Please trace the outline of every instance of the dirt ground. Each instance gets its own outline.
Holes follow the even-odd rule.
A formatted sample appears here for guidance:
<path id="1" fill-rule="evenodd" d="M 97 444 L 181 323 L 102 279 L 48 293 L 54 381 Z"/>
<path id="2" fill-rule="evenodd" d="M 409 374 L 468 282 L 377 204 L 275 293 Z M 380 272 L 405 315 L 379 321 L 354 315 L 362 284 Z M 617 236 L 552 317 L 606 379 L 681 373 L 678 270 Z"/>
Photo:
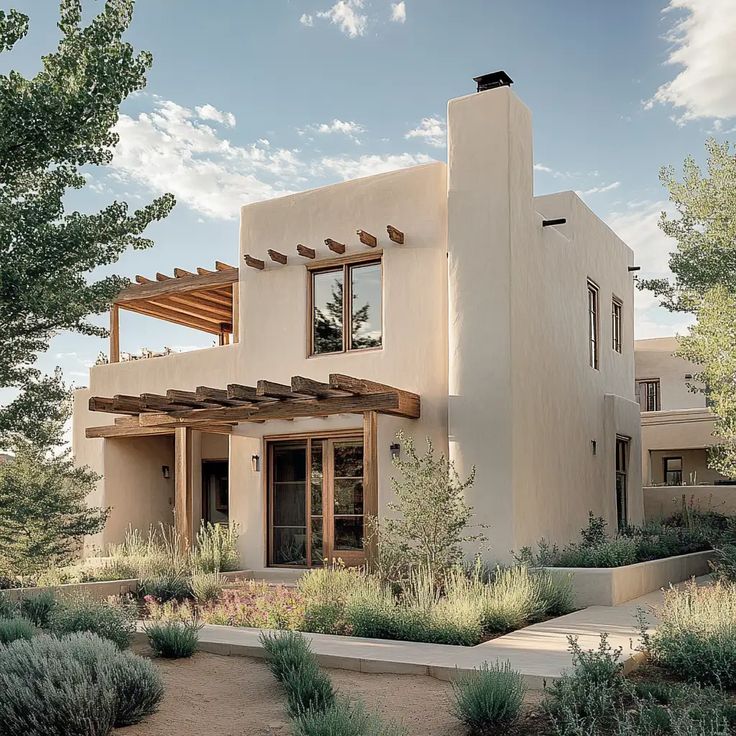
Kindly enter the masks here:
<path id="1" fill-rule="evenodd" d="M 173 660 L 155 660 L 165 679 L 166 694 L 159 712 L 137 725 L 115 731 L 123 736 L 278 736 L 288 736 L 290 732 L 289 722 L 284 710 L 285 696 L 261 659 L 198 653 L 191 659 Z M 345 670 L 327 670 L 340 693 L 361 698 L 368 707 L 403 723 L 411 736 L 462 736 L 463 730 L 449 712 L 451 684 L 425 676 L 364 674 Z M 533 692 L 529 698 L 531 702 L 538 700 Z M 142 648 L 138 653 L 147 654 Z"/>

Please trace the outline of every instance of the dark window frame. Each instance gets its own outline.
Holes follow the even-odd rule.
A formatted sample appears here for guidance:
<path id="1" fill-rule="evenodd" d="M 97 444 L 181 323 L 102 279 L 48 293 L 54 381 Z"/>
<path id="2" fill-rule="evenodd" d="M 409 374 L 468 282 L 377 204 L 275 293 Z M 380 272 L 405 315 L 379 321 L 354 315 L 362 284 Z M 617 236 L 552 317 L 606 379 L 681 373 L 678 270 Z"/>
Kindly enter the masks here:
<path id="1" fill-rule="evenodd" d="M 307 352 L 308 357 L 317 357 L 350 353 L 363 352 L 383 349 L 384 343 L 384 310 L 383 275 L 383 261 L 382 254 L 371 254 L 366 256 L 350 257 L 335 259 L 307 266 L 308 275 Z M 377 346 L 353 347 L 352 322 L 353 318 L 352 307 L 352 270 L 372 265 L 379 265 L 380 275 L 380 312 L 378 321 L 380 325 L 381 337 L 381 344 Z M 338 272 L 342 270 L 343 286 L 342 327 L 342 349 L 328 352 L 316 352 L 314 342 L 314 291 L 315 277 L 322 273 Z"/>
<path id="2" fill-rule="evenodd" d="M 587 281 L 588 327 L 589 366 L 599 371 L 600 325 L 600 291 L 599 287 L 590 277 Z"/>
<path id="3" fill-rule="evenodd" d="M 642 412 L 661 411 L 661 383 L 659 378 L 649 378 L 647 379 L 636 379 L 636 385 L 637 391 L 636 391 Z M 645 395 L 641 392 L 644 387 L 646 387 Z M 650 391 L 650 387 L 654 387 L 654 392 Z"/>
<path id="4" fill-rule="evenodd" d="M 616 491 L 616 507 L 617 521 L 619 529 L 628 525 L 628 477 L 630 448 L 631 438 L 621 435 L 616 435 L 615 455 Z"/>
<path id="5" fill-rule="evenodd" d="M 622 321 L 623 313 L 623 301 L 614 295 L 612 298 L 611 311 L 611 326 L 612 348 L 614 351 L 620 354 L 622 353 L 622 343 L 623 325 Z"/>
<path id="6" fill-rule="evenodd" d="M 667 456 L 662 458 L 663 464 L 663 479 L 666 486 L 681 486 L 683 478 L 683 460 L 682 456 Z M 668 470 L 668 462 L 673 460 L 679 460 L 680 464 L 679 470 Z M 670 473 L 679 475 L 679 479 L 675 482 L 670 483 L 668 480 L 668 475 Z"/>

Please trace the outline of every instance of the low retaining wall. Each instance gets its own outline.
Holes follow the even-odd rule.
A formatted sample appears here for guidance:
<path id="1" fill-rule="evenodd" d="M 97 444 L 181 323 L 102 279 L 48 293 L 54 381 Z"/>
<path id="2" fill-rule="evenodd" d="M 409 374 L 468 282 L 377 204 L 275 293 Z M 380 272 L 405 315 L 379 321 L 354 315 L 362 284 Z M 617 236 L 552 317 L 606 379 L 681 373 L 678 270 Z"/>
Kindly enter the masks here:
<path id="1" fill-rule="evenodd" d="M 673 584 L 708 573 L 710 569 L 708 562 L 714 553 L 710 550 L 612 568 L 571 568 L 549 567 L 543 568 L 555 575 L 571 577 L 576 607 L 581 608 L 591 606 L 614 606 L 642 596 Z"/>
<path id="2" fill-rule="evenodd" d="M 712 511 L 731 516 L 736 515 L 736 485 L 703 485 L 701 486 L 652 486 L 643 488 L 644 509 L 646 521 L 664 519 L 682 510 L 684 500 L 685 504 L 695 509 L 703 512 Z"/>
<path id="3" fill-rule="evenodd" d="M 122 580 L 94 582 L 53 586 L 18 588 L 14 588 L 0 591 L 0 595 L 13 600 L 32 597 L 46 591 L 50 591 L 59 596 L 85 596 L 96 599 L 105 599 L 110 596 L 114 596 L 137 593 L 139 582 L 136 578 Z"/>

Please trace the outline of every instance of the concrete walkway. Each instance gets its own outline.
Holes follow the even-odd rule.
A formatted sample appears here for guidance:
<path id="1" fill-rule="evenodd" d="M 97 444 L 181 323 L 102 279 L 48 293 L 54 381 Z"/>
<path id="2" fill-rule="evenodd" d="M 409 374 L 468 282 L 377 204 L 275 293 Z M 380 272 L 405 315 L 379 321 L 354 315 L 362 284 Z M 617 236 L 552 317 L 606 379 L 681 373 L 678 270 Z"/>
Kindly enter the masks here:
<path id="1" fill-rule="evenodd" d="M 583 649 L 596 648 L 602 632 L 608 632 L 611 646 L 622 647 L 627 668 L 633 668 L 641 655 L 637 650 L 639 634 L 635 617 L 638 607 L 648 611 L 662 600 L 662 592 L 656 592 L 618 606 L 610 607 L 597 606 L 584 609 L 549 621 L 533 625 L 474 647 L 465 647 L 304 633 L 311 642 L 312 649 L 323 666 L 372 673 L 413 674 L 427 675 L 443 680 L 453 679 L 458 673 L 471 671 L 486 661 L 508 660 L 513 668 L 522 673 L 530 689 L 541 689 L 548 683 L 558 678 L 571 664 L 567 636 L 576 634 Z M 261 629 L 205 625 L 200 633 L 200 650 L 218 654 L 263 657 L 264 651 L 259 642 Z"/>

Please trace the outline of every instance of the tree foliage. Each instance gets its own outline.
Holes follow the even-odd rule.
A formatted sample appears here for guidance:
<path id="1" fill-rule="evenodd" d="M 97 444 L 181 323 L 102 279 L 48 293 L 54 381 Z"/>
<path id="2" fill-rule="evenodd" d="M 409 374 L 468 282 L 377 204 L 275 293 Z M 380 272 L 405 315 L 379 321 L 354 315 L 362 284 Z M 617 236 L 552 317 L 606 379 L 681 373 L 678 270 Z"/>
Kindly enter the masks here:
<path id="1" fill-rule="evenodd" d="M 153 243 L 141 234 L 150 223 L 167 216 L 175 201 L 168 194 L 131 213 L 126 203 L 114 201 L 95 214 L 66 210 L 65 198 L 70 190 L 82 189 L 86 181 L 84 167 L 108 164 L 119 138 L 114 130 L 121 102 L 130 94 L 143 88 L 153 59 L 148 52 L 137 53 L 122 37 L 132 20 L 133 0 L 107 0 L 101 12 L 86 26 L 82 25 L 81 0 L 61 0 L 59 28 L 62 36 L 57 49 L 42 58 L 42 69 L 30 79 L 14 71 L 0 77 L 0 387 L 29 387 L 29 399 L 22 400 L 10 414 L 28 406 L 30 399 L 48 398 L 43 389 L 54 391 L 32 366 L 37 353 L 47 349 L 50 339 L 61 330 L 73 330 L 90 335 L 104 336 L 106 330 L 89 322 L 87 316 L 104 312 L 126 281 L 116 276 L 92 279 L 95 269 L 115 263 L 127 248 L 147 248 Z M 9 51 L 28 31 L 28 17 L 13 10 L 0 13 L 0 51 Z"/>
<path id="2" fill-rule="evenodd" d="M 424 455 L 418 455 L 412 438 L 400 433 L 396 436 L 401 443 L 403 457 L 394 459 L 394 464 L 400 475 L 390 478 L 396 500 L 388 504 L 388 509 L 398 515 L 371 521 L 372 533 L 377 539 L 379 565 L 417 567 L 438 576 L 463 560 L 463 544 L 484 541 L 485 537 L 481 532 L 472 534 L 470 528 L 474 510 L 465 501 L 465 491 L 473 485 L 475 478 L 475 467 L 465 481 L 461 479 L 452 462 L 443 455 L 436 456 L 431 440 L 427 437 L 427 449 Z M 390 578 L 401 572 L 397 570 L 378 571 Z"/>
<path id="3" fill-rule="evenodd" d="M 726 476 L 736 476 L 736 156 L 731 151 L 728 142 L 719 143 L 710 138 L 706 144 L 708 155 L 707 174 L 703 174 L 691 156 L 684 161 L 682 179 L 678 180 L 672 167 L 663 167 L 660 176 L 679 215 L 673 218 L 662 213 L 659 227 L 678 244 L 668 262 L 675 278 L 644 280 L 639 286 L 655 291 L 667 309 L 693 312 L 698 320 L 689 335 L 680 339 L 679 355 L 701 366 L 693 389 L 707 392 L 709 404 L 716 415 L 715 433 L 722 441 L 710 451 L 710 465 Z"/>

